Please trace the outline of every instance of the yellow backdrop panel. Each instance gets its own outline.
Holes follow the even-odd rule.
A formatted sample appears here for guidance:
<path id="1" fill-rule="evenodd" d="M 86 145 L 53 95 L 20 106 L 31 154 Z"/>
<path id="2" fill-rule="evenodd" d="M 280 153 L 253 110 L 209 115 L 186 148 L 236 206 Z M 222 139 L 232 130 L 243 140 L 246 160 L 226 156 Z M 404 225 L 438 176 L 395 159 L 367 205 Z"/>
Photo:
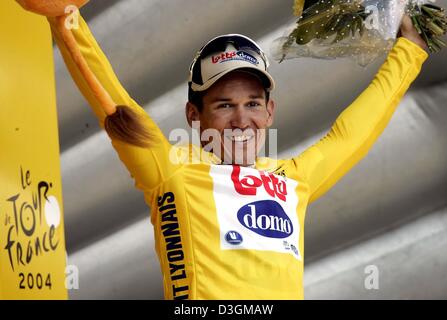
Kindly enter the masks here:
<path id="1" fill-rule="evenodd" d="M 58 137 L 53 57 L 50 30 L 45 18 L 23 11 L 14 0 L 1 0 L 0 5 L 0 37 L 1 41 L 0 58 L 0 299 L 66 299 L 65 276 L 66 261 Z"/>

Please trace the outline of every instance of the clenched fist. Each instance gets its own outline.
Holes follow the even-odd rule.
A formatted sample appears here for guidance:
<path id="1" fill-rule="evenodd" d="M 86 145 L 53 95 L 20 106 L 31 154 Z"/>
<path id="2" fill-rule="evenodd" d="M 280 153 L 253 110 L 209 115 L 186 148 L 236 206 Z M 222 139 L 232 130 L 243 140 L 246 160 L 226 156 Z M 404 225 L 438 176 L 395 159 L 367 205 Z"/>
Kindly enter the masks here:
<path id="1" fill-rule="evenodd" d="M 25 10 L 49 17 L 55 17 L 64 15 L 66 7 L 73 5 L 80 9 L 85 4 L 90 0 L 16 0 Z"/>

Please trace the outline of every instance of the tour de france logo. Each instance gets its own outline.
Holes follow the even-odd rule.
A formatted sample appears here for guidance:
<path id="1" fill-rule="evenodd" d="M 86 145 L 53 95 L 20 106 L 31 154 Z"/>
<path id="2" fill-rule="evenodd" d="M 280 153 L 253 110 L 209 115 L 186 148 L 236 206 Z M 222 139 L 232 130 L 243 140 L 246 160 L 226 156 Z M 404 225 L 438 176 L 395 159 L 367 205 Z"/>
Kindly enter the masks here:
<path id="1" fill-rule="evenodd" d="M 0 221 L 3 225 L 0 242 L 1 246 L 0 250 L 6 250 L 6 254 L 9 260 L 9 266 L 14 273 L 32 264 L 32 262 L 42 257 L 50 255 L 56 251 L 60 245 L 61 240 L 56 232 L 61 223 L 61 211 L 58 200 L 52 193 L 53 183 L 45 180 L 39 180 L 32 176 L 31 172 L 20 167 L 19 180 L 20 178 L 20 187 L 15 193 L 11 194 L 5 199 L 0 199 L 0 215 L 3 221 Z"/>

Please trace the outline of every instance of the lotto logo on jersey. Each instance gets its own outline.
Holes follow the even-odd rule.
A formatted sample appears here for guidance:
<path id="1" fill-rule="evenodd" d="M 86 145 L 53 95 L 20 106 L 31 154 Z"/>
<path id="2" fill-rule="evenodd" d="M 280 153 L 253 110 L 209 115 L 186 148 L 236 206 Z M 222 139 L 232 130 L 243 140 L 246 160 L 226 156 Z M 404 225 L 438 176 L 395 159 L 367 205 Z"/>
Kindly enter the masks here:
<path id="1" fill-rule="evenodd" d="M 248 229 L 262 236 L 272 238 L 285 238 L 290 236 L 293 232 L 292 222 L 284 211 L 284 210 L 276 201 L 268 200 L 264 200 L 251 203 L 242 207 L 237 214 L 238 219 L 241 224 Z"/>
<path id="2" fill-rule="evenodd" d="M 240 176 L 241 166 L 233 166 L 233 169 L 231 177 L 236 191 L 242 195 L 247 195 L 256 196 L 258 192 L 258 188 L 264 188 L 267 193 L 273 198 L 277 198 L 283 201 L 286 201 L 287 191 L 287 185 L 285 181 L 281 178 L 271 173 L 259 172 L 259 176 L 251 175 Z"/>

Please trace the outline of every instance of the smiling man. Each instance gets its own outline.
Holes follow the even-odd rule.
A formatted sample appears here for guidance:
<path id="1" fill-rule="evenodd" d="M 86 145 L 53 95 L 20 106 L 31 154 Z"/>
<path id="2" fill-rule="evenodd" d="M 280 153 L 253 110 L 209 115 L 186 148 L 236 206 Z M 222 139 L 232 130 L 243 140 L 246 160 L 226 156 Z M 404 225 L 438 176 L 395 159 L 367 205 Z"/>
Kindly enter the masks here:
<path id="1" fill-rule="evenodd" d="M 274 105 L 272 100 L 267 101 L 267 94 L 259 78 L 251 74 L 240 71 L 236 71 L 225 76 L 211 87 L 201 101 L 188 102 L 186 112 L 188 123 L 192 126 L 193 120 L 198 122 L 202 137 L 209 135 L 217 140 L 210 139 L 210 144 L 215 149 L 210 149 L 227 164 L 239 164 L 245 166 L 253 165 L 260 148 L 264 145 L 265 133 L 264 129 L 272 125 Z M 206 139 L 202 139 L 202 144 L 207 143 Z M 200 104 L 207 106 L 203 108 Z"/>
<path id="2" fill-rule="evenodd" d="M 220 36 L 211 40 L 199 51 L 191 65 L 188 85 L 189 97 L 186 107 L 186 116 L 189 124 L 198 123 L 202 135 L 212 137 L 200 146 L 175 147 L 170 144 L 155 123 L 121 86 L 106 58 L 81 17 L 79 29 L 71 30 L 81 54 L 97 80 L 116 103 L 127 106 L 142 118 L 143 126 L 152 137 L 148 147 L 136 146 L 111 134 L 112 144 L 130 173 L 151 209 L 151 221 L 154 227 L 155 245 L 163 274 L 165 299 L 303 299 L 303 278 L 304 220 L 307 206 L 320 197 L 365 156 L 387 125 L 404 94 L 419 73 L 422 65 L 428 56 L 423 42 L 407 17 L 405 17 L 399 38 L 370 85 L 337 119 L 327 135 L 300 155 L 290 159 L 277 159 L 257 156 L 265 141 L 264 131 L 273 124 L 275 105 L 270 96 L 275 84 L 268 70 L 268 61 L 260 47 L 249 38 L 236 34 Z M 76 84 L 89 102 L 102 127 L 108 117 L 70 52 L 65 38 L 54 19 L 49 19 L 54 37 Z M 200 162 L 190 161 L 192 155 L 200 154 Z M 125 125 L 126 119 L 119 113 L 117 119 Z"/>
<path id="3" fill-rule="evenodd" d="M 226 164 L 237 164 L 245 166 L 253 166 L 257 156 L 265 141 L 265 129 L 272 125 L 275 105 L 269 94 L 274 88 L 274 80 L 267 71 L 268 65 L 267 58 L 259 46 L 249 38 L 241 35 L 223 35 L 213 39 L 200 50 L 190 67 L 189 92 L 189 101 L 186 107 L 186 116 L 191 127 L 194 120 L 198 122 L 202 137 L 211 137 L 209 145 L 212 152 Z M 203 147 L 208 139 L 201 139 Z"/>

